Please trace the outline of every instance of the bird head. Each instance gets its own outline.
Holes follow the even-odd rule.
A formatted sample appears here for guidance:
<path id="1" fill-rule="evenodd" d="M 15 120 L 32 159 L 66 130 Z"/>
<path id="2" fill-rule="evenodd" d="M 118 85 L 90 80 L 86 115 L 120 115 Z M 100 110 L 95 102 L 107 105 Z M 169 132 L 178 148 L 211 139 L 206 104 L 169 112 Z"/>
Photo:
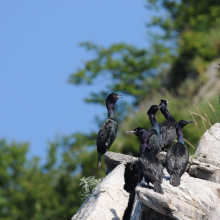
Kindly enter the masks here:
<path id="1" fill-rule="evenodd" d="M 185 126 L 190 123 L 194 123 L 194 121 L 192 121 L 180 120 L 180 121 L 176 123 L 176 128 L 179 129 L 177 128 L 181 129 Z"/>
<path id="2" fill-rule="evenodd" d="M 160 106 L 162 107 L 160 108 L 167 107 L 167 105 L 169 101 L 170 100 L 165 100 L 161 99 L 161 101 L 159 105 Z"/>
<path id="3" fill-rule="evenodd" d="M 125 133 L 130 133 L 134 134 L 140 138 L 141 137 L 145 134 L 146 135 L 148 135 L 148 131 L 146 129 L 139 127 L 136 128 L 132 131 L 128 131 Z"/>
<path id="4" fill-rule="evenodd" d="M 116 102 L 119 98 L 123 98 L 122 95 L 117 95 L 119 94 L 113 92 L 109 94 L 106 99 L 106 104 L 107 102 L 115 104 Z"/>
<path id="5" fill-rule="evenodd" d="M 152 105 L 148 111 L 147 113 L 148 115 L 153 114 L 155 115 L 159 108 L 160 110 L 161 106 L 153 105 Z"/>

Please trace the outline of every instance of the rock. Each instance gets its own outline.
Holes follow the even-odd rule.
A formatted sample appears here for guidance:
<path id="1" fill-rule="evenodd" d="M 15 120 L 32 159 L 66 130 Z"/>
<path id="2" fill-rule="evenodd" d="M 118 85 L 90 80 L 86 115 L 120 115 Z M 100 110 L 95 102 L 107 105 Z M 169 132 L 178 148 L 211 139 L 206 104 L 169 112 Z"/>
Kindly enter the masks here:
<path id="1" fill-rule="evenodd" d="M 204 163 L 201 162 L 195 159 L 191 158 L 190 157 L 189 163 L 189 167 L 187 171 L 190 175 L 191 176 L 206 180 L 213 182 L 219 183 L 220 185 L 220 167 L 215 166 L 210 164 Z"/>
<path id="2" fill-rule="evenodd" d="M 106 165 L 107 163 L 106 172 L 105 170 L 106 174 L 106 175 L 112 171 L 116 166 L 122 163 L 126 165 L 136 164 L 138 160 L 138 158 L 131 156 L 118 153 L 116 153 L 108 151 L 105 155 L 104 158 Z"/>
<path id="3" fill-rule="evenodd" d="M 178 220 L 220 220 L 220 123 L 217 123 L 204 133 L 199 143 L 196 153 L 197 159 L 190 157 L 187 172 L 181 178 L 181 184 L 177 188 L 169 184 L 169 175 L 164 168 L 164 177 L 162 185 L 165 194 L 163 195 L 154 192 L 152 186 L 147 186 L 137 185 L 138 162 L 138 158 L 112 152 L 106 152 L 104 159 L 107 165 L 106 172 L 106 176 L 72 218 L 72 220 L 100 220 L 117 220 L 121 219 L 126 220 L 169 220 L 173 219 Z M 161 152 L 159 156 L 163 165 L 165 165 L 166 152 Z"/>
<path id="4" fill-rule="evenodd" d="M 119 164 L 124 164 L 126 168 L 125 171 L 124 178 L 125 176 L 125 183 L 124 188 L 129 194 L 129 200 L 127 210 L 126 208 L 125 213 L 123 219 L 124 220 L 129 220 L 130 218 L 132 208 L 135 195 L 135 188 L 137 184 L 138 178 L 138 158 L 131 156 L 125 155 L 118 153 L 111 152 L 107 152 L 104 158 L 106 165 L 107 163 L 106 174 L 108 174 Z"/>
<path id="5" fill-rule="evenodd" d="M 165 193 L 164 195 L 159 194 L 154 192 L 152 187 L 143 187 L 139 185 L 136 188 L 136 195 L 139 200 L 134 204 L 134 208 L 132 211 L 132 215 L 131 219 L 134 220 L 144 219 L 147 216 L 142 216 L 142 218 L 136 214 L 143 209 L 138 203 L 140 202 L 150 208 L 157 212 L 153 214 L 156 215 L 163 214 L 157 218 L 146 218 L 149 220 L 158 219 L 162 219 L 166 220 L 170 219 L 193 220 L 216 220 L 220 219 L 220 184 L 215 183 L 191 177 L 186 172 L 181 178 L 181 183 L 179 187 L 174 187 L 169 184 L 169 175 L 164 168 L 164 177 L 162 185 Z M 145 215 L 148 215 L 148 212 L 145 212 Z"/>
<path id="6" fill-rule="evenodd" d="M 201 162 L 210 164 L 220 167 L 220 123 L 216 123 L 208 130 L 204 133 L 200 141 L 195 154 L 196 155 L 198 156 L 197 160 L 198 160 Z"/>
<path id="7" fill-rule="evenodd" d="M 133 209 L 132 211 L 130 220 L 169 220 L 173 219 L 167 216 L 162 215 L 161 213 L 157 212 L 150 208 L 146 206 L 142 203 L 137 195 L 135 195 L 135 197 Z"/>
<path id="8" fill-rule="evenodd" d="M 125 183 L 124 178 L 125 166 L 124 164 L 120 164 L 108 175 L 104 178 L 101 182 L 94 190 L 87 200 L 84 202 L 80 208 L 72 218 L 72 220 L 119 220 L 123 219 L 123 216 L 128 204 L 129 198 L 129 194 L 124 189 L 124 185 Z"/>

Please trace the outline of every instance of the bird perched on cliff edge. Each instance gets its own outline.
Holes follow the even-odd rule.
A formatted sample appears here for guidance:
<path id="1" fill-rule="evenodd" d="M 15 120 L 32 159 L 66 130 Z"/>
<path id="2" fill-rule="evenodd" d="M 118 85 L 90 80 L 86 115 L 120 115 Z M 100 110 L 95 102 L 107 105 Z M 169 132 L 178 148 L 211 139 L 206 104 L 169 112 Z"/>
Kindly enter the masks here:
<path id="1" fill-rule="evenodd" d="M 97 145 L 98 156 L 97 169 L 99 169 L 101 162 L 101 156 L 108 151 L 109 147 L 110 148 L 116 137 L 117 131 L 117 122 L 115 112 L 114 110 L 115 104 L 119 98 L 123 98 L 119 96 L 122 96 L 117 94 L 113 92 L 107 96 L 106 101 L 106 107 L 108 111 L 108 117 L 100 129 L 98 134 L 97 139 L 96 145 Z"/>
<path id="2" fill-rule="evenodd" d="M 161 194 L 164 194 L 161 184 L 163 179 L 163 167 L 160 161 L 153 152 L 149 148 L 147 144 L 147 143 L 149 136 L 148 131 L 142 128 L 138 127 L 132 131 L 128 131 L 127 133 L 132 133 L 139 137 L 140 141 L 141 141 L 139 155 L 139 162 L 138 160 L 139 166 L 139 176 L 140 178 L 140 174 L 144 176 L 145 180 L 149 185 L 149 181 L 150 182 L 154 185 L 154 191 Z M 138 181 L 140 181 L 139 178 Z"/>
<path id="3" fill-rule="evenodd" d="M 166 164 L 167 170 L 170 175 L 170 184 L 174 186 L 176 186 L 180 185 L 180 178 L 183 174 L 186 171 L 189 159 L 189 153 L 187 149 L 185 148 L 184 144 L 184 140 L 182 132 L 183 127 L 190 123 L 194 123 L 194 121 L 190 121 L 190 122 L 184 120 L 180 120 L 177 124 L 176 122 L 176 131 L 178 139 L 178 142 L 171 147 L 167 153 L 166 158 Z"/>
<path id="4" fill-rule="evenodd" d="M 149 119 L 151 123 L 152 127 L 149 131 L 148 129 L 149 136 L 148 143 L 147 143 L 149 147 L 154 153 L 158 157 L 161 150 L 160 146 L 162 139 L 162 135 L 161 135 L 159 123 L 157 121 L 155 117 L 156 112 L 161 108 L 161 106 L 153 105 L 152 105 L 148 111 L 147 114 L 149 115 Z"/>
<path id="5" fill-rule="evenodd" d="M 170 113 L 168 110 L 167 106 L 167 102 L 168 104 L 169 100 L 163 100 L 161 99 L 159 106 L 161 106 L 160 110 L 162 114 L 163 114 L 166 119 L 160 126 L 162 136 L 161 149 L 167 148 L 169 149 L 177 137 L 176 134 L 176 125 L 175 127 L 176 122 L 174 118 Z"/>

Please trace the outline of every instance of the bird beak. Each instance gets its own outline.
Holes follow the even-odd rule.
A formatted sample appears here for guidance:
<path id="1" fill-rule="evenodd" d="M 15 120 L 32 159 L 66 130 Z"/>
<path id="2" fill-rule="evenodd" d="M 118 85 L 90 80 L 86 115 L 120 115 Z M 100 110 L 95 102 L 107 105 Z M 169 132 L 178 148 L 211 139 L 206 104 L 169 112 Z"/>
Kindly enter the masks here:
<path id="1" fill-rule="evenodd" d="M 194 121 L 189 121 L 188 124 L 190 123 L 194 123 Z"/>
<path id="2" fill-rule="evenodd" d="M 123 98 L 122 95 L 116 95 L 116 99 Z"/>
<path id="3" fill-rule="evenodd" d="M 137 133 L 136 129 L 135 131 L 128 131 L 125 133 L 131 133 L 136 134 Z"/>

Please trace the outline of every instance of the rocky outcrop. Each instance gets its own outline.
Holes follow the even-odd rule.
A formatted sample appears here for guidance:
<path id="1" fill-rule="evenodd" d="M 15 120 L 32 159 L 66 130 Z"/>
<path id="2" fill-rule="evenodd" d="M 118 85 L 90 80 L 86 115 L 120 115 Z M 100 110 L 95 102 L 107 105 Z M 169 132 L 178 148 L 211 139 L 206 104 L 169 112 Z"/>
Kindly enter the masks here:
<path id="1" fill-rule="evenodd" d="M 125 185 L 124 177 L 125 167 L 123 164 L 119 164 L 106 178 L 104 178 L 101 182 L 95 189 L 88 199 L 84 202 L 80 208 L 72 218 L 72 220 L 111 220 L 119 220 L 123 218 L 126 209 L 128 204 L 129 198 L 129 193 L 124 190 L 124 183 Z"/>
<path id="2" fill-rule="evenodd" d="M 149 220 L 155 219 L 149 216 L 150 209 L 147 212 L 145 209 L 144 213 L 140 213 L 140 207 L 142 204 L 150 208 L 157 212 L 152 216 L 156 217 L 157 215 L 158 219 L 162 219 L 161 215 L 162 213 L 163 219 L 167 219 L 196 220 L 215 220 L 220 219 L 220 184 L 215 183 L 191 177 L 186 172 L 182 177 L 180 186 L 174 187 L 169 184 L 169 175 L 164 168 L 164 177 L 162 185 L 165 193 L 164 195 L 159 194 L 154 192 L 152 187 L 144 187 L 139 184 L 136 188 L 136 198 L 132 212 L 131 220 L 138 220 L 145 219 L 147 215 Z"/>
<path id="3" fill-rule="evenodd" d="M 191 176 L 202 179 L 217 183 L 219 183 L 220 185 L 220 167 L 212 165 L 212 164 L 203 163 L 197 160 L 190 157 L 188 169 L 187 171 L 190 175 Z M 220 146 L 219 147 L 220 149 Z"/>
<path id="4" fill-rule="evenodd" d="M 106 170 L 105 172 L 107 176 L 117 165 L 121 164 L 130 165 L 132 166 L 136 164 L 138 160 L 138 158 L 131 156 L 126 155 L 118 153 L 110 152 L 110 151 L 106 153 L 104 157 L 105 162 L 107 165 Z M 131 168 L 132 170 L 132 167 Z"/>
<path id="5" fill-rule="evenodd" d="M 187 172 L 181 178 L 181 182 L 180 186 L 174 187 L 168 183 L 170 178 L 165 167 L 162 186 L 164 191 L 164 195 L 153 192 L 153 185 L 146 186 L 144 182 L 137 185 L 138 158 L 112 152 L 107 152 L 104 158 L 107 165 L 106 170 L 106 176 L 100 184 L 95 189 L 90 197 L 86 200 L 72 219 L 94 220 L 105 219 L 117 220 L 121 219 L 126 220 L 169 220 L 173 219 L 178 220 L 220 220 L 220 122 L 210 128 L 202 137 L 196 152 L 197 159 L 190 157 Z M 161 163 L 165 166 L 166 153 L 161 151 L 160 156 Z"/>
<path id="6" fill-rule="evenodd" d="M 220 167 L 220 123 L 216 123 L 208 130 L 204 133 L 198 145 L 195 155 L 199 156 L 198 157 L 197 160 L 199 160 L 201 162 L 214 165 Z"/>

